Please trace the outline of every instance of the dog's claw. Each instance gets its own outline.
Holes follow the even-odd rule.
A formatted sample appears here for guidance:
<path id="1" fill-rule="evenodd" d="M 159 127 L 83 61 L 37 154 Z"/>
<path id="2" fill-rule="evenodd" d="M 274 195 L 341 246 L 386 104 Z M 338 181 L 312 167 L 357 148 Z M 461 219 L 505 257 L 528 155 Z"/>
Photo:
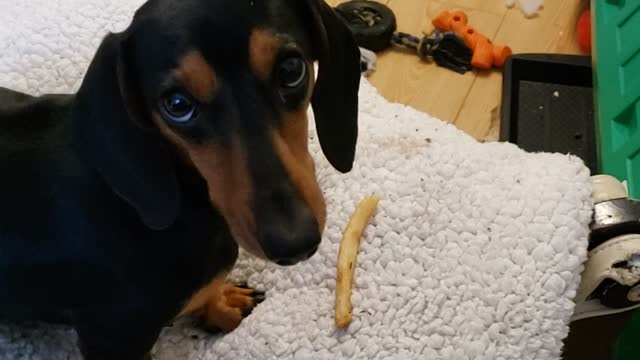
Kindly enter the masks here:
<path id="1" fill-rule="evenodd" d="M 255 305 L 262 303 L 266 298 L 266 297 L 263 292 L 262 294 L 258 295 L 254 295 L 253 297 Z"/>
<path id="2" fill-rule="evenodd" d="M 252 289 L 249 286 L 247 282 L 241 282 L 243 283 L 239 283 L 235 285 L 236 287 L 246 289 Z"/>
<path id="3" fill-rule="evenodd" d="M 265 301 L 266 297 L 266 293 L 263 291 L 254 290 L 252 294 L 251 293 L 252 300 L 252 304 L 246 306 L 242 308 L 242 317 L 245 318 L 249 316 L 253 311 L 257 305 Z"/>

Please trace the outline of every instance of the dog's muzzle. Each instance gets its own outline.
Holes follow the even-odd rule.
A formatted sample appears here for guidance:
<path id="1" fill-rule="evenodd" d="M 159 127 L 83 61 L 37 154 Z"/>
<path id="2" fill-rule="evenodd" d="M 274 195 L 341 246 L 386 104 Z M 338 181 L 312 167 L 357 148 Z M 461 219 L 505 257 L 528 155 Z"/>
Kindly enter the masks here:
<path id="1" fill-rule="evenodd" d="M 321 231 L 317 220 L 311 209 L 296 196 L 289 196 L 288 191 L 270 196 L 270 201 L 262 204 L 260 213 L 258 217 L 258 241 L 266 257 L 270 260 L 282 266 L 290 266 L 311 258 L 317 251 L 321 241 Z"/>

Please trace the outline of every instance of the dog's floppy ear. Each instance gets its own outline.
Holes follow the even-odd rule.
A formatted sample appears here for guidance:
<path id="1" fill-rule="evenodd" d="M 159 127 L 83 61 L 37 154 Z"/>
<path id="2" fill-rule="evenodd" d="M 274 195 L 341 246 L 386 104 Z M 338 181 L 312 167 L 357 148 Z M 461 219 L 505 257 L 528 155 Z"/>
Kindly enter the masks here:
<path id="1" fill-rule="evenodd" d="M 82 84 L 77 94 L 73 111 L 74 143 L 80 155 L 92 166 L 96 169 L 113 191 L 135 208 L 144 223 L 149 227 L 155 230 L 165 229 L 174 222 L 180 210 L 180 193 L 171 155 L 166 144 L 157 132 L 143 126 L 150 115 L 133 80 L 123 46 L 125 33 L 107 35 L 101 44 L 89 67 Z"/>
<path id="2" fill-rule="evenodd" d="M 319 69 L 317 80 L 312 98 L 312 105 L 315 117 L 317 132 L 323 152 L 332 166 L 343 173 L 351 170 L 354 160 L 358 135 L 358 93 L 361 75 L 360 62 L 360 52 L 351 32 L 341 21 L 330 7 L 324 0 L 305 0 L 312 18 L 312 33 L 314 57 L 319 61 Z"/>

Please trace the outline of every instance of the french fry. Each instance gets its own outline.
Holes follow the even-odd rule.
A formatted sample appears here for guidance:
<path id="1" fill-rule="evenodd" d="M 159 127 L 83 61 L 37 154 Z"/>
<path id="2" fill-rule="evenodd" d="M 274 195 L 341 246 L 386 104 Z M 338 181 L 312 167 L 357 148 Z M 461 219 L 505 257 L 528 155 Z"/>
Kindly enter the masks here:
<path id="1" fill-rule="evenodd" d="M 377 195 L 372 194 L 361 201 L 352 215 L 341 240 L 338 256 L 336 289 L 335 300 L 335 323 L 338 328 L 345 328 L 352 322 L 352 315 L 351 292 L 356 262 L 357 254 L 359 250 L 360 241 L 364 230 L 374 213 L 378 205 L 380 199 Z"/>

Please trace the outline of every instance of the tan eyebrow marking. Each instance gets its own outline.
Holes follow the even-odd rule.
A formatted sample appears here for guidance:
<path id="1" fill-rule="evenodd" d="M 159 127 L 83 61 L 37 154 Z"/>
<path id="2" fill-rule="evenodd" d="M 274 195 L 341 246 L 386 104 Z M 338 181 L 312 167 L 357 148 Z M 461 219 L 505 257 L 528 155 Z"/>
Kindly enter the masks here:
<path id="1" fill-rule="evenodd" d="M 250 37 L 249 44 L 249 63 L 254 74 L 259 78 L 265 80 L 270 76 L 275 62 L 277 53 L 281 43 L 272 31 L 264 29 L 259 29 L 253 31 Z"/>
<path id="2" fill-rule="evenodd" d="M 216 96 L 218 85 L 218 80 L 215 71 L 206 61 L 199 51 L 195 50 L 189 52 L 180 59 L 176 73 L 178 79 L 193 96 L 200 101 L 204 102 L 212 100 Z"/>

